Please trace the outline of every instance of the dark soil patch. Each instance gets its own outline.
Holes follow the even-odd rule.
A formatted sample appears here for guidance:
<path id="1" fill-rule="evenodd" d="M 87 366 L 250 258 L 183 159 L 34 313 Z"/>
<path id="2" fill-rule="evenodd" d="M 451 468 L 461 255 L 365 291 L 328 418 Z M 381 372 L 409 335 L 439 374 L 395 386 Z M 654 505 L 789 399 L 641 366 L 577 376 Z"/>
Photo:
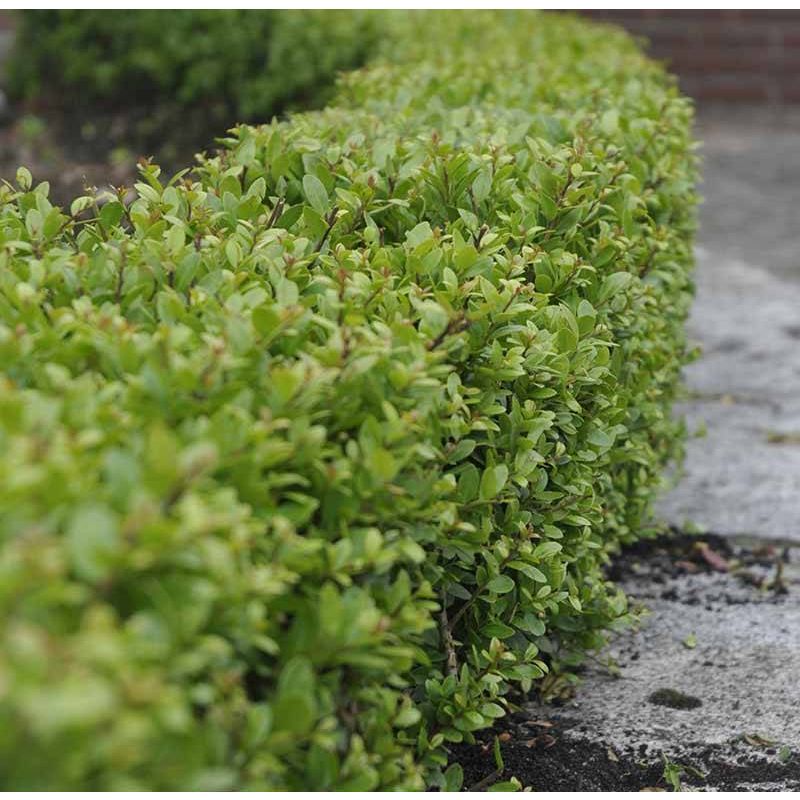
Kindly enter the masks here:
<path id="1" fill-rule="evenodd" d="M 568 729 L 562 730 L 545 720 L 532 721 L 521 714 L 499 723 L 495 730 L 477 734 L 478 742 L 474 745 L 459 745 L 452 748 L 451 758 L 464 768 L 464 789 L 469 789 L 481 783 L 496 770 L 493 752 L 495 736 L 499 737 L 504 769 L 491 782 L 511 780 L 512 776 L 534 791 L 639 791 L 643 789 L 672 789 L 665 775 L 666 762 L 662 754 L 649 752 L 619 753 L 605 743 L 572 737 Z M 697 747 L 690 757 L 680 757 L 675 765 L 682 783 L 695 788 L 713 787 L 720 790 L 746 790 L 752 788 L 800 789 L 800 754 L 761 751 L 733 742 L 730 747 Z"/>
<path id="2" fill-rule="evenodd" d="M 787 326 L 783 329 L 790 338 L 800 339 L 800 325 L 790 325 L 792 326 Z"/>
<path id="3" fill-rule="evenodd" d="M 50 199 L 58 205 L 66 206 L 89 187 L 132 185 L 138 178 L 137 162 L 143 158 L 154 158 L 166 176 L 195 163 L 194 155 L 199 151 L 215 151 L 217 137 L 223 136 L 234 123 L 230 118 L 201 112 L 185 113 L 178 119 L 170 109 L 132 108 L 114 112 L 96 108 L 90 113 L 58 109 L 31 110 L 16 105 L 0 123 L 0 178 L 13 182 L 17 167 L 23 164 L 30 169 L 36 182 L 47 181 L 50 185 Z"/>
<path id="4" fill-rule="evenodd" d="M 608 570 L 609 579 L 619 582 L 628 578 L 642 578 L 644 573 L 660 575 L 662 582 L 668 577 L 676 577 L 681 575 L 717 571 L 734 557 L 734 549 L 729 540 L 714 534 L 693 535 L 675 530 L 653 539 L 644 539 L 623 547 L 620 553 L 614 559 Z"/>
<path id="5" fill-rule="evenodd" d="M 789 563 L 790 554 L 786 547 L 769 543 L 760 543 L 752 547 L 735 544 L 731 540 L 713 533 L 689 534 L 673 529 L 669 534 L 647 540 L 640 540 L 623 548 L 607 570 L 608 577 L 615 582 L 634 581 L 643 585 L 656 586 L 666 584 L 670 579 L 688 575 L 717 573 L 733 575 L 740 583 L 759 589 L 771 589 L 773 595 L 781 595 L 785 589 L 782 580 L 784 566 Z M 660 594 L 663 599 L 681 600 L 685 602 L 701 602 L 701 597 L 679 597 L 673 586 Z M 725 599 L 728 603 L 743 602 L 742 598 L 730 596 Z"/>
<path id="6" fill-rule="evenodd" d="M 482 781 L 496 769 L 493 753 L 494 735 L 499 736 L 501 752 L 505 769 L 495 781 L 518 779 L 523 785 L 537 791 L 590 791 L 611 790 L 636 791 L 646 786 L 665 786 L 662 780 L 663 764 L 655 761 L 648 763 L 629 758 L 621 758 L 600 743 L 572 740 L 562 735 L 558 729 L 550 728 L 546 731 L 518 716 L 500 723 L 495 731 L 478 733 L 479 741 L 475 746 L 463 745 L 452 748 L 452 760 L 460 762 L 464 770 L 464 788 L 468 790 Z"/>

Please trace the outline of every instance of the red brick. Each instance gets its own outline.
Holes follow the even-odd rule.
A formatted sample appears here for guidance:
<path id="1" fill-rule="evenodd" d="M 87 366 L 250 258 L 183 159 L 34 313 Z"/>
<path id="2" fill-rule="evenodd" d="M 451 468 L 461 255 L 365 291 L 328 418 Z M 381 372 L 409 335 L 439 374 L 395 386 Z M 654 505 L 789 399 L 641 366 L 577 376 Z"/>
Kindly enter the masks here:
<path id="1" fill-rule="evenodd" d="M 790 104 L 796 104 L 800 103 L 800 83 L 796 80 L 780 85 L 779 90 L 780 99 L 783 103 Z"/>
<path id="2" fill-rule="evenodd" d="M 800 24 L 788 24 L 781 26 L 780 30 L 781 42 L 784 47 L 800 48 Z"/>
<path id="3" fill-rule="evenodd" d="M 740 23 L 736 24 L 728 22 L 710 24 L 706 22 L 696 27 L 695 31 L 697 39 L 703 43 L 716 45 L 721 44 L 749 46 L 767 46 L 780 40 L 779 26 L 769 21 L 754 21 L 750 23 Z"/>
<path id="4" fill-rule="evenodd" d="M 674 10 L 610 10 L 585 12 L 589 16 L 622 26 L 638 37 L 646 36 L 648 53 L 665 63 L 678 77 L 685 92 L 702 99 L 753 102 L 800 102 L 800 11 L 794 10 Z"/>
<path id="5" fill-rule="evenodd" d="M 718 48 L 697 47 L 686 50 L 675 50 L 664 56 L 675 72 L 721 74 L 758 73 L 767 72 L 774 63 L 773 57 L 768 49 L 755 47 L 748 48 L 730 47 Z"/>
<path id="6" fill-rule="evenodd" d="M 680 81 L 681 88 L 689 95 L 700 100 L 717 100 L 762 103 L 767 102 L 775 98 L 775 92 L 767 79 L 756 76 L 745 76 L 740 79 L 727 77 L 694 75 L 690 77 L 682 77 Z"/>

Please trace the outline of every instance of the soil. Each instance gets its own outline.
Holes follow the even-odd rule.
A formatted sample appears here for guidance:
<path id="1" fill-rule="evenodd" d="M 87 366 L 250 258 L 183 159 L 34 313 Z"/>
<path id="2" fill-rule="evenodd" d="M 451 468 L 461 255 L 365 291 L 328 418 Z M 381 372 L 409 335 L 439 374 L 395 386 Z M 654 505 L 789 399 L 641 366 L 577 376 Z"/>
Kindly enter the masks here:
<path id="1" fill-rule="evenodd" d="M 494 780 L 501 781 L 516 777 L 524 787 L 543 792 L 583 791 L 588 792 L 616 791 L 669 790 L 673 788 L 665 776 L 664 756 L 619 753 L 601 741 L 588 741 L 570 736 L 569 729 L 554 724 L 543 738 L 540 727 L 519 715 L 491 733 L 482 734 L 477 745 L 454 748 L 453 756 L 464 768 L 464 787 L 468 790 L 494 772 L 493 744 L 495 735 L 499 736 L 505 769 Z M 683 788 L 713 788 L 722 791 L 740 791 L 752 789 L 800 789 L 800 756 L 796 753 L 778 755 L 776 748 L 768 747 L 761 751 L 744 741 L 725 746 L 708 747 L 697 752 L 691 762 L 676 763 Z"/>
<path id="2" fill-rule="evenodd" d="M 718 573 L 730 576 L 739 584 L 772 590 L 777 596 L 787 591 L 782 575 L 791 563 L 792 542 L 749 540 L 744 537 L 724 537 L 710 532 L 689 534 L 673 528 L 666 534 L 654 539 L 641 540 L 625 547 L 618 557 L 614 559 L 607 572 L 609 578 L 618 583 L 632 580 L 636 582 L 638 596 L 644 591 L 652 595 L 652 586 L 665 586 L 674 579 L 692 575 L 711 575 Z M 700 601 L 699 594 L 688 585 L 681 600 L 692 605 Z M 662 599 L 677 599 L 677 588 L 672 585 L 660 592 Z M 744 599 L 730 595 L 727 602 L 738 603 Z"/>
<path id="3" fill-rule="evenodd" d="M 168 108 L 130 108 L 120 111 L 93 109 L 91 114 L 65 109 L 32 109 L 17 105 L 8 108 L 0 123 L 0 179 L 13 180 L 18 166 L 25 165 L 30 169 L 36 181 L 47 181 L 50 185 L 50 198 L 57 204 L 66 206 L 89 187 L 131 185 L 138 179 L 137 164 L 140 159 L 153 158 L 167 175 L 194 163 L 196 152 L 214 150 L 216 137 L 224 134 L 235 122 L 219 114 L 181 111 L 181 118 L 176 120 Z"/>
<path id="4" fill-rule="evenodd" d="M 464 788 L 468 790 L 480 783 L 496 770 L 493 752 L 494 737 L 498 735 L 505 768 L 492 782 L 509 780 L 514 777 L 532 791 L 618 791 L 671 790 L 672 786 L 665 776 L 665 756 L 647 752 L 624 754 L 601 741 L 589 741 L 571 736 L 569 728 L 556 722 L 546 729 L 539 727 L 548 720 L 533 722 L 518 714 L 491 732 L 483 732 L 475 746 L 459 746 L 453 749 L 453 756 L 464 768 Z M 690 761 L 670 762 L 676 765 L 683 788 L 708 788 L 737 791 L 754 789 L 800 789 L 800 754 L 780 752 L 774 747 L 759 748 L 744 740 L 725 746 L 710 746 L 696 752 Z"/>
<path id="5" fill-rule="evenodd" d="M 702 705 L 702 701 L 698 698 L 673 689 L 665 688 L 655 690 L 647 699 L 648 703 L 674 709 L 689 710 L 696 708 Z"/>

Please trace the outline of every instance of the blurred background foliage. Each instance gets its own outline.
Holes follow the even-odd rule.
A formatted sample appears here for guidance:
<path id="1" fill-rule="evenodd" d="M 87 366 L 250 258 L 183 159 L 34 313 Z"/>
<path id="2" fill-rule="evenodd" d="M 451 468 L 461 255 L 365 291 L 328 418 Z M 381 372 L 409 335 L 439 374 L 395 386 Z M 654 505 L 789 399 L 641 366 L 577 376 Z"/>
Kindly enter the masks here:
<path id="1" fill-rule="evenodd" d="M 234 120 L 266 119 L 294 105 L 313 106 L 325 102 L 338 71 L 362 65 L 377 38 L 377 16 L 365 11 L 345 12 L 274 10 L 253 12 L 240 10 L 198 10 L 178 13 L 146 9 L 114 15 L 102 10 L 49 10 L 24 12 L 20 15 L 15 52 L 9 67 L 9 89 L 14 96 L 55 105 L 125 107 L 134 104 L 150 107 L 163 102 L 184 109 L 221 110 Z"/>
<path id="2" fill-rule="evenodd" d="M 70 161 L 111 163 L 126 178 L 138 156 L 152 155 L 163 164 L 177 166 L 191 160 L 193 153 L 211 146 L 215 138 L 237 122 L 264 121 L 292 110 L 321 107 L 332 94 L 338 72 L 362 66 L 381 36 L 376 13 L 365 11 L 279 10 L 207 10 L 179 11 L 139 10 L 113 14 L 100 10 L 48 10 L 16 12 L 14 45 L 5 68 L 4 84 L 17 124 L 10 160 L 31 165 L 46 162 L 36 172 L 54 180 L 50 172 L 69 171 Z M 64 192 L 66 198 L 82 188 L 73 184 Z"/>

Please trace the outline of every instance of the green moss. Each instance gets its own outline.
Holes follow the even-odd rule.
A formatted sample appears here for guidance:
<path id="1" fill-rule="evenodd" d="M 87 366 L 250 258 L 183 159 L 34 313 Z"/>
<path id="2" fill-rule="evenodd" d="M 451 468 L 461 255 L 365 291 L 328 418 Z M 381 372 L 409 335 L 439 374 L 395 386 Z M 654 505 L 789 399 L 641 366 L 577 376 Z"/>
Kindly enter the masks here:
<path id="1" fill-rule="evenodd" d="M 697 698 L 669 688 L 663 688 L 655 691 L 649 695 L 648 702 L 652 704 L 680 710 L 689 710 L 702 706 L 702 701 Z"/>

